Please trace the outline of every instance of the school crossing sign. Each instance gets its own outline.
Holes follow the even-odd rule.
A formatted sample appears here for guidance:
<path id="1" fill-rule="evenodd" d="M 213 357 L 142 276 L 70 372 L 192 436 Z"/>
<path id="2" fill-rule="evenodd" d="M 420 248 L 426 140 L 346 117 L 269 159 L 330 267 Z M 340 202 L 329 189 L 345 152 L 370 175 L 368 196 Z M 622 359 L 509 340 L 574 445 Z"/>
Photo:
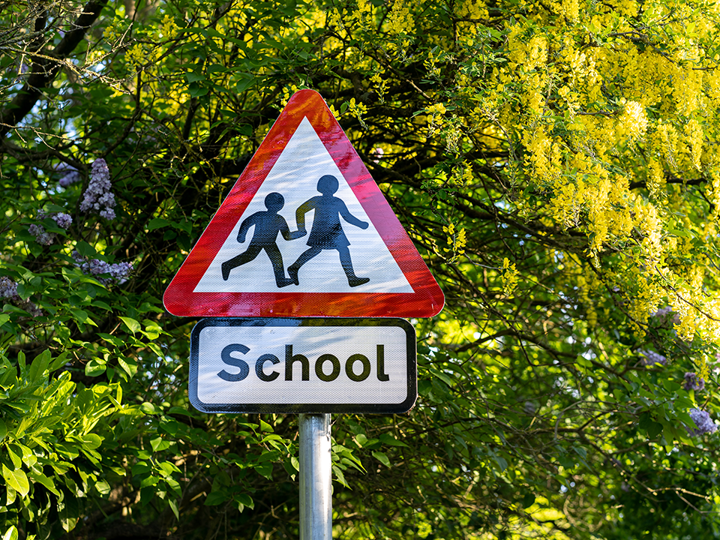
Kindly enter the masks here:
<path id="1" fill-rule="evenodd" d="M 440 312 L 444 303 L 443 293 L 352 145 L 320 95 L 312 90 L 302 90 L 294 94 L 165 292 L 164 303 L 167 310 L 177 316 L 210 317 L 431 317 Z"/>

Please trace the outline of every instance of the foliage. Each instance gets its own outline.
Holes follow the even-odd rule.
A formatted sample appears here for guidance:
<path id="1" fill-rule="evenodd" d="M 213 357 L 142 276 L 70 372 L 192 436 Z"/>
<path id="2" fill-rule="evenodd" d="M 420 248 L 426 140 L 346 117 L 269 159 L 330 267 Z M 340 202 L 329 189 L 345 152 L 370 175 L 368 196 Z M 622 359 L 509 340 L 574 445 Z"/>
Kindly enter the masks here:
<path id="1" fill-rule="evenodd" d="M 719 249 L 720 165 L 717 155 L 720 100 L 718 6 L 709 0 L 503 1 L 231 0 L 1 2 L 0 108 L 2 208 L 0 263 L 0 468 L 0 519 L 5 538 L 111 538 L 157 535 L 187 538 L 297 538 L 297 419 L 273 415 L 202 415 L 187 400 L 189 322 L 163 312 L 163 290 L 294 90 L 309 87 L 323 95 L 446 292 L 447 306 L 436 319 L 414 321 L 419 337 L 419 400 L 413 412 L 395 417 L 342 415 L 334 416 L 334 535 L 344 538 L 714 538 L 720 535 L 718 512 L 717 366 L 720 343 Z"/>

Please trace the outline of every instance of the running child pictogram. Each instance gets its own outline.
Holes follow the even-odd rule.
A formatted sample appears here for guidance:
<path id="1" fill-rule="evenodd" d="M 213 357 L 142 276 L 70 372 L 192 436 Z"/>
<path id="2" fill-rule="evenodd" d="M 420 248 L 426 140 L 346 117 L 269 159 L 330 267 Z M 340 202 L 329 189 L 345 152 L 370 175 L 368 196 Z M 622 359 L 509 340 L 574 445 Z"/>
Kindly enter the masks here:
<path id="1" fill-rule="evenodd" d="M 284 207 L 284 198 L 280 193 L 272 192 L 266 196 L 265 201 L 266 211 L 256 212 L 242 222 L 237 238 L 238 243 L 244 243 L 249 229 L 254 226 L 253 235 L 247 250 L 241 254 L 227 261 L 223 262 L 221 268 L 223 280 L 227 281 L 232 269 L 245 264 L 255 259 L 262 250 L 266 252 L 272 264 L 276 282 L 278 289 L 297 282 L 285 276 L 283 261 L 281 252 L 277 245 L 277 237 L 280 232 L 286 241 L 294 240 L 307 234 L 305 230 L 299 230 L 291 233 L 285 218 L 277 213 Z"/>

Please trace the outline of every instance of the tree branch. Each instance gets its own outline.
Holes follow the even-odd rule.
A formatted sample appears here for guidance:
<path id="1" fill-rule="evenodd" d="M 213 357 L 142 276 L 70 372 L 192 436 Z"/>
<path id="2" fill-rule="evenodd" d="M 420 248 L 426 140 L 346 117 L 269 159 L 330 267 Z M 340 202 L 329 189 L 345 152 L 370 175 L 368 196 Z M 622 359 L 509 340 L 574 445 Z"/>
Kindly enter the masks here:
<path id="1" fill-rule="evenodd" d="M 0 114 L 0 137 L 4 136 L 11 130 L 29 113 L 40 98 L 43 90 L 48 88 L 59 72 L 62 65 L 62 61 L 66 59 L 84 38 L 88 29 L 98 18 L 102 9 L 106 5 L 107 0 L 89 1 L 84 8 L 82 13 L 78 18 L 73 29 L 67 32 L 55 49 L 48 55 L 53 59 L 41 58 L 34 62 L 30 76 L 22 89 L 18 92 L 10 103 Z"/>

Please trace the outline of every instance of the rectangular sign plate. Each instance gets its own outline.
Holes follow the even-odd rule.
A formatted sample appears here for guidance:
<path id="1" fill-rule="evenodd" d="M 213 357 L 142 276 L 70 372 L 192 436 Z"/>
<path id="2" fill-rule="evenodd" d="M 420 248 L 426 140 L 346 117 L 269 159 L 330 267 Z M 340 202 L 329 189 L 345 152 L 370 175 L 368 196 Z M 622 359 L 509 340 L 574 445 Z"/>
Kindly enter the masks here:
<path id="1" fill-rule="evenodd" d="M 404 319 L 237 318 L 227 319 L 202 319 L 192 330 L 189 392 L 191 404 L 200 411 L 208 413 L 370 413 L 389 414 L 406 412 L 412 408 L 417 396 L 416 363 L 416 341 L 414 328 Z"/>

